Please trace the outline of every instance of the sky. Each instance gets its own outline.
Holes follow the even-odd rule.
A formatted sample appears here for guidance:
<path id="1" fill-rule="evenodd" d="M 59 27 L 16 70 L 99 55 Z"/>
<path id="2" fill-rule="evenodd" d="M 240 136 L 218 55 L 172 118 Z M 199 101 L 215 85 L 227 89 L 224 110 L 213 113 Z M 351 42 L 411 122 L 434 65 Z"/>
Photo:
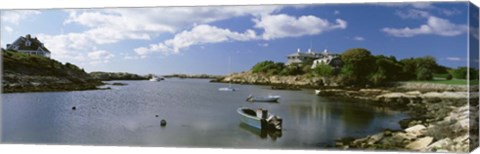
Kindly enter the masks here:
<path id="1" fill-rule="evenodd" d="M 158 7 L 136 8 L 74 9 L 16 10 L 1 10 L 0 39 L 2 47 L 27 34 L 37 37 L 51 52 L 52 58 L 64 63 L 69 62 L 83 68 L 88 72 L 97 71 L 164 74 L 182 73 L 191 74 L 214 74 L 218 75 L 249 70 L 252 66 L 261 61 L 268 60 L 279 62 L 287 62 L 286 56 L 299 49 L 304 53 L 309 49 L 320 52 L 326 49 L 330 52 L 341 53 L 352 48 L 366 48 L 375 55 L 395 56 L 399 59 L 429 55 L 435 57 L 439 64 L 454 68 L 467 65 L 468 39 L 468 2 L 438 3 L 417 2 L 411 3 L 330 4 L 304 5 L 217 6 L 213 7 Z M 478 41 L 478 34 L 472 38 Z"/>

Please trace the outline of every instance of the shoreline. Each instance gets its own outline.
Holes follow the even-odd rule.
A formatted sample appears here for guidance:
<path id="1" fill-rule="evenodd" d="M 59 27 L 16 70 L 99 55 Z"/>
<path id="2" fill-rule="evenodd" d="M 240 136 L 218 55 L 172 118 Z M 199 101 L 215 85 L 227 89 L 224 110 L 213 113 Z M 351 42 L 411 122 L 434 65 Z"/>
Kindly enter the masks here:
<path id="1" fill-rule="evenodd" d="M 360 138 L 354 138 L 348 137 L 339 139 L 332 145 L 326 146 L 343 149 L 354 149 L 371 150 L 376 149 L 387 150 L 392 149 L 405 151 L 458 152 L 468 152 L 472 148 L 471 144 L 477 144 L 472 142 L 471 138 L 478 137 L 470 135 L 468 132 L 478 131 L 478 127 L 470 128 L 471 124 L 468 121 L 471 115 L 467 115 L 471 112 L 478 113 L 478 102 L 468 104 L 467 99 L 469 95 L 466 91 L 458 91 L 450 89 L 422 90 L 405 89 L 405 87 L 373 88 L 361 88 L 330 87 L 321 89 L 319 95 L 325 97 L 337 99 L 343 99 L 360 103 L 366 103 L 372 105 L 386 107 L 408 114 L 410 118 L 405 119 L 398 121 L 401 128 L 400 130 L 386 130 Z M 107 84 L 99 81 L 90 83 L 70 83 L 27 87 L 5 91 L 5 86 L 3 93 L 42 92 L 67 91 L 96 90 L 104 89 L 96 87 Z M 273 84 L 255 84 L 253 85 L 284 86 L 289 86 L 291 85 Z M 471 97 L 478 99 L 478 95 L 476 95 Z M 462 130 L 457 132 L 450 130 Z M 477 86 L 472 89 L 478 89 Z M 439 134 L 441 132 L 447 135 Z"/>
<path id="2" fill-rule="evenodd" d="M 401 128 L 400 130 L 386 130 L 360 138 L 354 138 L 348 137 L 339 139 L 332 145 L 327 146 L 341 149 L 370 150 L 378 149 L 383 150 L 390 150 L 432 152 L 469 152 L 478 145 L 478 115 L 470 115 L 470 113 L 478 113 L 478 86 L 456 85 L 419 82 L 392 82 L 382 87 L 370 88 L 344 87 L 329 83 L 329 86 L 321 86 L 323 79 L 319 77 L 295 76 L 270 76 L 247 72 L 243 73 L 235 73 L 221 78 L 210 81 L 214 82 L 259 85 L 275 87 L 286 87 L 285 90 L 290 90 L 287 88 L 320 89 L 320 95 L 325 97 L 365 103 L 377 106 L 386 107 L 408 114 L 410 118 L 397 121 Z M 470 118 L 476 119 L 470 121 Z"/>
<path id="3" fill-rule="evenodd" d="M 478 134 L 470 134 L 470 132 L 478 132 L 478 123 L 474 124 L 476 127 L 469 128 L 474 125 L 470 123 L 470 113 L 478 113 L 478 102 L 474 103 L 468 104 L 468 92 L 451 92 L 445 91 L 441 92 L 433 91 L 428 92 L 412 91 L 402 92 L 379 89 L 364 89 L 356 90 L 334 89 L 324 89 L 319 95 L 326 97 L 332 97 L 342 99 L 359 100 L 360 103 L 368 103 L 374 105 L 386 106 L 410 115 L 410 118 L 404 119 L 398 122 L 402 130 L 386 130 L 361 138 L 353 138 L 349 137 L 338 139 L 333 147 L 344 149 L 363 149 L 372 150 L 376 149 L 387 150 L 415 151 L 430 152 L 468 152 L 479 143 L 473 143 L 474 138 L 478 138 Z M 473 97 L 478 99 L 478 95 Z"/>
<path id="4" fill-rule="evenodd" d="M 39 85 L 21 85 L 12 87 L 8 86 L 3 86 L 2 89 L 2 93 L 6 94 L 11 93 L 20 93 L 39 92 L 58 92 L 75 91 L 96 90 L 105 90 L 109 88 L 99 88 L 99 86 L 105 85 L 104 83 L 100 82 L 93 82 L 91 83 L 59 83 L 55 84 Z"/>

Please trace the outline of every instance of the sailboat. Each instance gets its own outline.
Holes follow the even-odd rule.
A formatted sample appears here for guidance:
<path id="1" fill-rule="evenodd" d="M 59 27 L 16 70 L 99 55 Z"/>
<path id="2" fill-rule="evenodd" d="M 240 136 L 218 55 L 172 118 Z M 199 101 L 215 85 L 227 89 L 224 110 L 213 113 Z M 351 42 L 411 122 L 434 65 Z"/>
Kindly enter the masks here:
<path id="1" fill-rule="evenodd" d="M 228 87 L 222 87 L 217 90 L 222 91 L 233 91 L 231 92 L 236 91 L 236 89 L 232 87 L 231 81 L 230 80 L 229 85 Z M 229 57 L 229 74 L 231 72 L 230 68 L 231 62 L 231 57 Z"/>

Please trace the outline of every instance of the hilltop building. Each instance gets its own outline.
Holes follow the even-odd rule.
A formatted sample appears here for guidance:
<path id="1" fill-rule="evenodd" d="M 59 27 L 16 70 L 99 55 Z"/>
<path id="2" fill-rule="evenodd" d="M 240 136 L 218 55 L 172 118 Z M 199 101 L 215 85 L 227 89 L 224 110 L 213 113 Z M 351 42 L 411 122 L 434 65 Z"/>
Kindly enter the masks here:
<path id="1" fill-rule="evenodd" d="M 339 54 L 331 53 L 326 50 L 326 49 L 322 52 L 315 52 L 310 49 L 309 48 L 307 52 L 301 52 L 300 49 L 297 49 L 297 52 L 291 54 L 287 56 L 288 60 L 286 64 L 287 65 L 296 64 L 304 62 L 309 60 L 313 60 L 313 64 L 312 64 L 311 68 L 314 68 L 319 65 L 323 64 L 327 64 L 335 68 L 337 68 L 341 67 L 342 63 L 341 59 Z"/>
<path id="2" fill-rule="evenodd" d="M 50 51 L 45 47 L 43 43 L 36 38 L 37 37 L 32 38 L 30 34 L 28 34 L 24 37 L 25 36 L 21 36 L 11 44 L 7 44 L 7 46 L 6 50 L 15 50 L 19 52 L 30 54 L 33 54 L 43 56 L 49 58 L 50 58 Z"/>
<path id="3" fill-rule="evenodd" d="M 296 64 L 304 62 L 309 60 L 313 60 L 317 59 L 321 57 L 321 54 L 319 53 L 314 52 L 310 49 L 309 48 L 307 52 L 301 52 L 298 48 L 296 53 L 293 53 L 287 56 L 288 60 L 286 64 L 287 65 Z"/>
<path id="4" fill-rule="evenodd" d="M 340 68 L 343 63 L 340 58 L 340 55 L 338 54 L 330 53 L 325 49 L 321 54 L 320 58 L 314 60 L 313 63 L 311 67 L 312 69 L 319 65 L 324 64 L 330 65 L 331 66 L 335 68 Z"/>

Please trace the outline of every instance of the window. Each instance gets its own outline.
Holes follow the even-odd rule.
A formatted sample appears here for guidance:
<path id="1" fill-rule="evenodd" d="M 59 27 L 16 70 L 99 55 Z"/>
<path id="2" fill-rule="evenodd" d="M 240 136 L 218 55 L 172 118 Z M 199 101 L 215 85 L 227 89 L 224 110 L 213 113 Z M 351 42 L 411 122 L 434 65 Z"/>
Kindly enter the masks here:
<path id="1" fill-rule="evenodd" d="M 27 40 L 25 43 L 26 46 L 31 46 L 31 41 Z"/>

